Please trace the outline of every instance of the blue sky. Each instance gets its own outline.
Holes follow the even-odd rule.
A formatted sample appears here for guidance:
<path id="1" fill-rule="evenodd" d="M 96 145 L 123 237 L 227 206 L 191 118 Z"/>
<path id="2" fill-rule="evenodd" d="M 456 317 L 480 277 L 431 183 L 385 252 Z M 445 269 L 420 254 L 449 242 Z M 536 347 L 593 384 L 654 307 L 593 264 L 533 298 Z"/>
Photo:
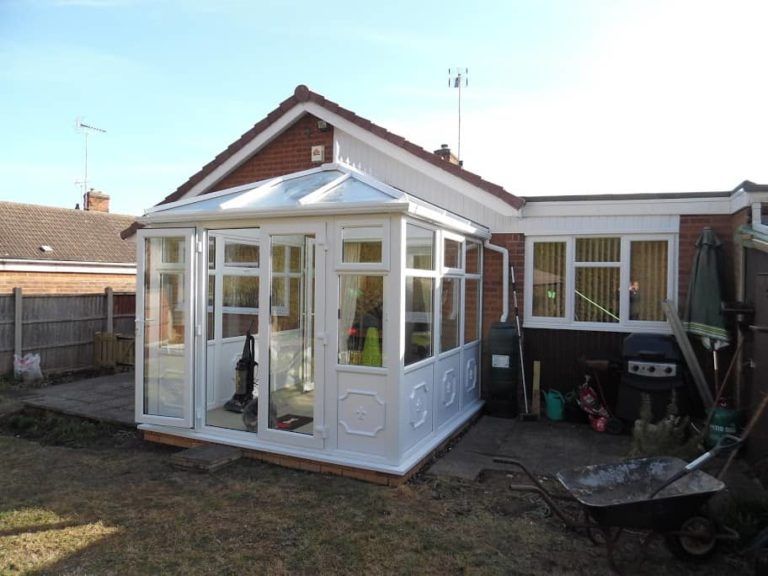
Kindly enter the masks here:
<path id="1" fill-rule="evenodd" d="M 74 129 L 76 117 L 108 131 L 89 138 L 89 183 L 112 196 L 112 211 L 137 214 L 171 192 L 302 84 L 430 150 L 445 142 L 456 148 L 456 91 L 447 87 L 447 68 L 469 66 L 469 87 L 464 91 L 462 153 L 467 168 L 521 195 L 580 193 L 728 190 L 745 179 L 768 183 L 768 132 L 765 28 L 768 18 L 767 2 L 709 2 L 705 0 L 433 2 L 398 1 L 366 2 L 119 0 L 0 0 L 0 199 L 72 207 L 81 199 L 77 182 L 83 175 L 83 136 Z"/>

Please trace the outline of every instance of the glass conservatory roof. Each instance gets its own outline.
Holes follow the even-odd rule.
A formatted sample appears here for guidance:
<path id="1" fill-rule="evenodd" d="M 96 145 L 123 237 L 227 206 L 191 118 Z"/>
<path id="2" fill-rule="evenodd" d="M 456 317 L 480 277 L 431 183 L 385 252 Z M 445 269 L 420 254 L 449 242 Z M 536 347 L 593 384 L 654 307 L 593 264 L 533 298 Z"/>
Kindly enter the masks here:
<path id="1" fill-rule="evenodd" d="M 341 163 L 333 163 L 309 170 L 253 183 L 156 206 L 148 210 L 139 219 L 140 223 L 148 225 L 177 222 L 191 223 L 205 220 L 244 219 L 248 218 L 320 213 L 363 213 L 401 211 L 445 225 L 457 230 L 485 236 L 490 236 L 487 228 L 403 192 Z"/>
<path id="2" fill-rule="evenodd" d="M 161 220 L 171 216 L 187 215 L 191 218 L 207 215 L 225 216 L 241 212 L 251 213 L 292 210 L 322 206 L 357 204 L 374 205 L 407 203 L 406 194 L 339 165 L 328 165 L 320 168 L 246 185 L 223 191 L 155 207 L 147 212 L 144 218 L 148 220 Z"/>

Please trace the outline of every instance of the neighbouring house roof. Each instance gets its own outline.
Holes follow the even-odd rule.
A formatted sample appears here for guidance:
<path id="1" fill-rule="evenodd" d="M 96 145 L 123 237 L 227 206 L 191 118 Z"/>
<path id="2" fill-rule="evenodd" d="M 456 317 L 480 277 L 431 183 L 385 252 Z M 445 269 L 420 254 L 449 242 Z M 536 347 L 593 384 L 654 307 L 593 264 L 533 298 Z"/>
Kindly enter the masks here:
<path id="1" fill-rule="evenodd" d="M 403 149 L 417 157 L 501 199 L 517 209 L 521 208 L 525 201 L 521 198 L 513 195 L 500 186 L 484 180 L 479 176 L 445 160 L 434 154 L 370 121 L 310 90 L 304 85 L 299 85 L 295 90 L 293 95 L 285 100 L 262 120 L 255 125 L 177 189 L 163 200 L 160 204 L 176 201 L 181 198 L 208 175 L 294 107 L 302 103 L 311 102 L 333 113 L 379 137 Z"/>
<path id="2" fill-rule="evenodd" d="M 0 201 L 0 260 L 27 260 L 92 263 L 132 264 L 136 262 L 135 242 L 121 238 L 120 233 L 134 222 L 134 216 Z"/>

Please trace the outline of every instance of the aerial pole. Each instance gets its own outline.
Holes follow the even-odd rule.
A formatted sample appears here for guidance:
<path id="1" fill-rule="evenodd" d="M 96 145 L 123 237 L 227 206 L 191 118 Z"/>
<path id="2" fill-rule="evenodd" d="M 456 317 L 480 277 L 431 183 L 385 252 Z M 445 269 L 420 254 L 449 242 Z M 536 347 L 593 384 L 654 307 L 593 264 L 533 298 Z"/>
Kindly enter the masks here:
<path id="1" fill-rule="evenodd" d="M 461 95 L 462 83 L 464 87 L 468 86 L 468 68 L 449 68 L 449 82 L 447 86 L 458 89 L 458 127 L 457 158 L 460 166 L 464 164 L 461 158 Z"/>
<path id="2" fill-rule="evenodd" d="M 88 188 L 88 138 L 90 133 L 106 133 L 106 130 L 84 123 L 81 117 L 76 118 L 75 129 L 84 135 L 84 175 L 82 181 L 80 182 L 82 189 L 83 210 L 87 209 L 86 196 Z"/>

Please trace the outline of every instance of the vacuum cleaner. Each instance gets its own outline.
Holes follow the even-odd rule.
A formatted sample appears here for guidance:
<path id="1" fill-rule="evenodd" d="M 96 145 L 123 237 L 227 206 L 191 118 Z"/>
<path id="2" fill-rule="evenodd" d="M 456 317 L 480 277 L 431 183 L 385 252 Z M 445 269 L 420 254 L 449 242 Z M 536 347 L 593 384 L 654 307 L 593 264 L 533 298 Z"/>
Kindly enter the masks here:
<path id="1" fill-rule="evenodd" d="M 243 350 L 241 356 L 236 365 L 235 372 L 235 392 L 231 399 L 225 403 L 224 409 L 236 413 L 243 413 L 246 407 L 253 401 L 257 401 L 253 396 L 255 385 L 255 370 L 258 365 L 255 359 L 255 340 L 249 327 L 245 335 L 245 340 Z"/>

